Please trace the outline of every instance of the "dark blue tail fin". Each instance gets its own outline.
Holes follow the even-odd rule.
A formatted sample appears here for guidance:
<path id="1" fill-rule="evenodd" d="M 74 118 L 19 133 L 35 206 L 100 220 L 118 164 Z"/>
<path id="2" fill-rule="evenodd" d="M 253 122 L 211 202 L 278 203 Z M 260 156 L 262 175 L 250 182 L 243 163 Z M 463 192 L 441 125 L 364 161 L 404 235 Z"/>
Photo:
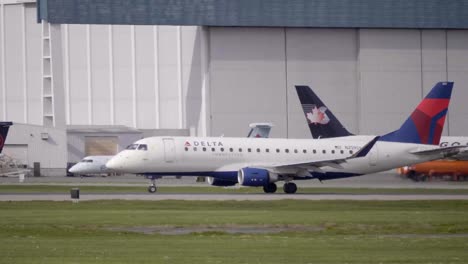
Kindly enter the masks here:
<path id="1" fill-rule="evenodd" d="M 296 85 L 296 90 L 304 112 L 309 128 L 313 138 L 329 138 L 353 135 L 345 128 L 319 98 L 312 90 L 309 86 Z"/>
<path id="2" fill-rule="evenodd" d="M 0 153 L 2 152 L 7 135 L 8 134 L 9 128 L 13 123 L 11 122 L 0 122 Z"/>
<path id="3" fill-rule="evenodd" d="M 385 135 L 380 138 L 380 141 L 398 142 L 424 144 L 430 144 L 437 145 L 439 144 L 451 96 L 453 86 L 454 82 L 438 82 L 432 89 L 426 97 L 421 102 L 407 120 L 403 124 L 400 129 Z"/>

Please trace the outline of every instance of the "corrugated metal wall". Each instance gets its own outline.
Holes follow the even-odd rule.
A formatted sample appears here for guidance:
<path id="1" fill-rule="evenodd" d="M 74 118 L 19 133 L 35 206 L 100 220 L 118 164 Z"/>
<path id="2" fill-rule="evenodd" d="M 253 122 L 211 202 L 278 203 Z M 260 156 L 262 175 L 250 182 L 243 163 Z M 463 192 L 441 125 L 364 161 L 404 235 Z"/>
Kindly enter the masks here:
<path id="1" fill-rule="evenodd" d="M 67 119 L 67 124 L 112 125 L 124 125 L 132 127 L 149 129 L 160 128 L 183 128 L 193 126 L 198 129 L 200 113 L 188 112 L 187 104 L 201 104 L 201 93 L 189 94 L 194 90 L 200 90 L 202 77 L 199 32 L 202 28 L 194 27 L 147 26 L 126 26 L 120 25 L 112 26 L 90 25 L 63 25 L 62 28 L 65 71 L 64 75 Z"/>
<path id="2" fill-rule="evenodd" d="M 456 82 L 446 133 L 465 136 L 468 129 L 468 110 L 464 105 L 468 92 L 465 88 L 468 84 L 468 30 L 362 29 L 262 28 L 149 26 L 109 25 L 61 25 L 63 76 L 55 76 L 64 80 L 63 87 L 65 104 L 62 109 L 55 109 L 66 115 L 66 123 L 72 125 L 123 125 L 145 129 L 195 128 L 197 135 L 246 136 L 249 122 L 275 122 L 272 137 L 309 137 L 294 89 L 293 84 L 310 84 L 351 131 L 364 134 L 383 133 L 398 127 L 415 105 L 436 81 L 448 79 Z M 41 56 L 41 26 L 35 23 L 35 5 L 2 5 L 1 30 L 0 75 L 0 116 L 6 120 L 42 125 Z"/>
<path id="3" fill-rule="evenodd" d="M 276 125 L 271 132 L 273 137 L 310 137 L 294 87 L 295 84 L 307 84 L 313 88 L 352 132 L 363 134 L 377 134 L 389 132 L 399 127 L 421 99 L 437 81 L 454 80 L 455 86 L 445 133 L 452 135 L 466 135 L 468 128 L 468 110 L 464 102 L 468 96 L 468 30 L 335 29 L 235 28 L 217 27 L 210 30 L 210 60 L 212 135 L 242 136 L 249 122 L 272 122 Z"/>
<path id="4" fill-rule="evenodd" d="M 41 84 L 42 80 L 41 49 L 41 27 L 35 20 L 36 12 L 35 5 L 9 4 L 2 4 L 0 6 L 0 101 L 1 105 L 0 110 L 0 117 L 4 120 L 35 124 L 42 124 L 42 99 Z"/>

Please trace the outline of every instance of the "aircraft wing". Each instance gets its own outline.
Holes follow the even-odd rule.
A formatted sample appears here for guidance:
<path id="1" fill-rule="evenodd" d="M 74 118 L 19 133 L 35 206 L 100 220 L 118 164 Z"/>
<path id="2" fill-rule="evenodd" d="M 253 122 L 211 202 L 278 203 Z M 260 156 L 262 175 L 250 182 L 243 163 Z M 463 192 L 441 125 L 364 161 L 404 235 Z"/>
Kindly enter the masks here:
<path id="1" fill-rule="evenodd" d="M 380 137 L 378 136 L 369 142 L 356 153 L 346 158 L 332 159 L 323 159 L 319 160 L 315 159 L 310 161 L 295 163 L 282 163 L 254 166 L 252 167 L 262 167 L 274 173 L 296 173 L 301 171 L 305 172 L 311 170 L 321 172 L 321 167 L 329 166 L 338 169 L 342 168 L 341 164 L 346 162 L 351 159 L 354 159 L 364 157 L 368 154 Z"/>
<path id="2" fill-rule="evenodd" d="M 466 146 L 451 146 L 447 147 L 437 148 L 426 150 L 416 150 L 411 152 L 412 154 L 419 155 L 437 155 L 437 154 L 441 155 L 441 158 L 445 158 L 454 156 L 460 153 L 463 153 L 468 151 L 468 147 Z"/>

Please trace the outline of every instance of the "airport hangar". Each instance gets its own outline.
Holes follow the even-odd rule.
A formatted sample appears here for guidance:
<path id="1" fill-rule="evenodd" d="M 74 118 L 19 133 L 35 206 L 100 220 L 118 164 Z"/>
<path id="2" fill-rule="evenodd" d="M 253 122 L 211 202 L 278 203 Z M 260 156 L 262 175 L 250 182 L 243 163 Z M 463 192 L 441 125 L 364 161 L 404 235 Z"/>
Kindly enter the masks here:
<path id="1" fill-rule="evenodd" d="M 245 136 L 250 122 L 271 122 L 275 125 L 271 137 L 308 138 L 309 134 L 294 88 L 294 84 L 307 84 L 314 88 L 350 131 L 361 134 L 380 134 L 396 129 L 435 82 L 447 80 L 456 81 L 453 98 L 444 134 L 457 136 L 468 135 L 468 109 L 465 104 L 468 94 L 468 1 L 412 0 L 377 1 L 373 0 L 203 0 L 195 1 L 173 0 L 112 0 L 1 0 L 0 25 L 0 70 L 1 100 L 0 115 L 3 119 L 15 122 L 7 139 L 5 152 L 31 167 L 39 162 L 44 175 L 64 175 L 67 162 L 76 162 L 86 154 L 106 154 L 120 150 L 136 139 L 152 135 Z"/>

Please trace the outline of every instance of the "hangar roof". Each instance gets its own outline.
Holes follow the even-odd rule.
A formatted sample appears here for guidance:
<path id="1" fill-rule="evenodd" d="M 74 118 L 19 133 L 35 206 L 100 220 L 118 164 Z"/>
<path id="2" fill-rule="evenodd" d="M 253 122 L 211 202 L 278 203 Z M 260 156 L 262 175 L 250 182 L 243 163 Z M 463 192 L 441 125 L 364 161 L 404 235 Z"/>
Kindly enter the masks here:
<path id="1" fill-rule="evenodd" d="M 272 27 L 307 27 L 374 28 L 468 28 L 468 0 L 38 0 L 38 20 L 45 20 L 51 23 L 64 24 L 92 24 L 177 25 L 233 26 L 255 27 L 259 26 Z"/>

